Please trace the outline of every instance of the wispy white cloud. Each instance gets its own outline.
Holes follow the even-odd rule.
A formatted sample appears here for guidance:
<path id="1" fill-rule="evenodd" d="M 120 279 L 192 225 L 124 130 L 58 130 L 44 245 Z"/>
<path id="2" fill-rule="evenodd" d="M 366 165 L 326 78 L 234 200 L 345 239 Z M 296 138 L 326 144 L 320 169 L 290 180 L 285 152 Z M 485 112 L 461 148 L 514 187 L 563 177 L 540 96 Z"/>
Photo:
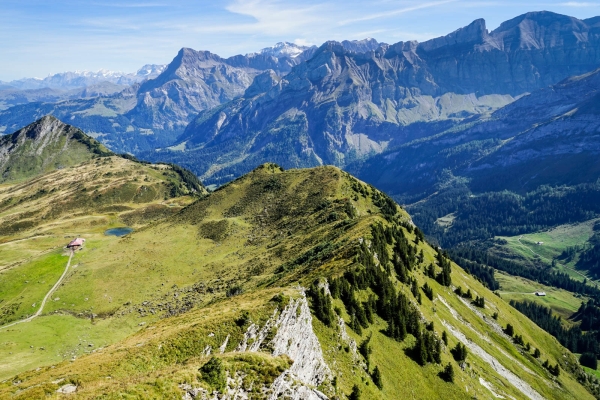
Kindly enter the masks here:
<path id="1" fill-rule="evenodd" d="M 167 3 L 145 2 L 132 3 L 118 2 L 114 3 L 102 2 L 94 2 L 93 5 L 101 6 L 105 7 L 124 8 L 149 8 L 164 7 L 168 7 L 172 5 Z"/>
<path id="2" fill-rule="evenodd" d="M 327 4 L 303 6 L 297 3 L 289 4 L 280 1 L 268 0 L 252 0 L 248 1 L 240 0 L 236 0 L 225 8 L 230 12 L 251 18 L 251 22 L 232 26 L 230 28 L 268 34 L 279 34 L 291 32 L 314 25 L 327 19 L 325 11 Z"/>
<path id="3" fill-rule="evenodd" d="M 559 3 L 560 6 L 569 7 L 579 8 L 596 7 L 600 7 L 600 3 L 584 2 L 578 2 L 573 1 L 569 2 Z"/>
<path id="4" fill-rule="evenodd" d="M 394 16 L 407 13 L 418 10 L 434 7 L 445 4 L 455 2 L 458 0 L 444 0 L 440 1 L 417 4 L 402 8 L 390 10 L 383 12 L 375 13 L 355 18 L 346 19 L 339 22 L 339 25 L 347 25 L 352 23 L 368 21 L 383 18 Z"/>
<path id="5" fill-rule="evenodd" d="M 315 44 L 303 38 L 297 38 L 294 40 L 294 44 L 301 46 L 310 46 Z"/>

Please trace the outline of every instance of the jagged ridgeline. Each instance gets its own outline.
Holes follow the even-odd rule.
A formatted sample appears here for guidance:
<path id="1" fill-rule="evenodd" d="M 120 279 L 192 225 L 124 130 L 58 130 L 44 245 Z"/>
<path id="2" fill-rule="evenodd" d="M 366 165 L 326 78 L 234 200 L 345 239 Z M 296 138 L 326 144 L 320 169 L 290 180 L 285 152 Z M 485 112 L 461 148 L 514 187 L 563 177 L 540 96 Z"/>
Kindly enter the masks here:
<path id="1" fill-rule="evenodd" d="M 120 239 L 88 240 L 90 249 L 76 253 L 77 271 L 52 295 L 64 300 L 51 303 L 44 317 L 0 333 L 3 343 L 32 343 L 36 348 L 25 347 L 21 354 L 39 354 L 38 346 L 46 345 L 47 354 L 77 345 L 67 334 L 54 349 L 25 324 L 50 326 L 68 318 L 74 328 L 85 323 L 87 336 L 108 345 L 68 361 L 49 357 L 41 370 L 8 375 L 0 385 L 0 397 L 33 398 L 75 389 L 79 398 L 288 398 L 301 399 L 492 398 L 500 396 L 516 398 L 594 398 L 581 384 L 585 379 L 574 356 L 551 337 L 450 260 L 442 250 L 431 247 L 411 221 L 409 215 L 384 194 L 334 167 L 284 171 L 274 164 L 266 164 L 176 213 Z M 97 339 L 105 326 L 111 326 L 112 341 Z M 137 333 L 120 340 L 134 329 Z M 584 381 L 592 392 L 594 384 Z"/>

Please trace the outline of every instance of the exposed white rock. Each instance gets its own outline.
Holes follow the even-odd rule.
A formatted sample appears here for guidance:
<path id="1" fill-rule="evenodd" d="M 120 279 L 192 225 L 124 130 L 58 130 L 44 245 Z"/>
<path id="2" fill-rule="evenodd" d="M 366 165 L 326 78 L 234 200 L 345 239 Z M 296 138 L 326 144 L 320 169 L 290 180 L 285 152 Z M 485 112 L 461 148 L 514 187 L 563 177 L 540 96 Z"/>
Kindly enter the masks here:
<path id="1" fill-rule="evenodd" d="M 275 317 L 278 310 L 276 309 L 273 314 L 273 315 L 265 324 L 260 330 L 256 336 L 256 340 L 250 345 L 248 350 L 254 352 L 259 350 L 262 344 L 271 330 L 272 330 L 276 323 Z"/>
<path id="2" fill-rule="evenodd" d="M 235 350 L 237 352 L 243 352 L 247 350 L 248 346 L 248 341 L 256 339 L 257 335 L 259 332 L 259 328 L 256 324 L 252 323 L 248 328 L 244 335 L 244 337 Z"/>
<path id="3" fill-rule="evenodd" d="M 534 389 L 530 385 L 504 366 L 495 358 L 478 345 L 470 340 L 459 330 L 445 321 L 442 321 L 443 326 L 468 348 L 470 352 L 490 365 L 498 374 L 502 376 L 524 395 L 528 398 L 536 400 L 543 400 L 544 398 Z"/>
<path id="4" fill-rule="evenodd" d="M 331 378 L 332 374 L 324 359 L 322 350 L 319 341 L 312 328 L 312 318 L 307 300 L 302 289 L 302 297 L 291 301 L 280 314 L 277 309 L 261 329 L 255 323 L 249 326 L 242 340 L 236 348 L 235 352 L 254 352 L 268 348 L 272 350 L 273 356 L 287 355 L 292 361 L 292 365 L 279 376 L 275 380 L 271 386 L 262 388 L 263 393 L 268 394 L 268 399 L 273 400 L 282 398 L 294 400 L 325 400 L 329 398 L 316 388 L 320 385 Z M 206 389 L 193 387 L 187 384 L 179 385 L 184 392 L 183 399 L 187 400 L 204 399 L 202 400 L 247 399 L 251 398 L 243 385 L 243 376 L 238 374 L 234 378 L 227 377 L 227 387 L 224 393 L 209 393 Z M 356 344 L 347 334 L 344 327 L 345 340 L 349 343 L 354 355 L 356 353 Z M 276 328 L 277 332 L 270 342 L 263 344 L 270 333 Z M 219 349 L 221 353 L 225 352 L 229 338 L 229 334 Z M 208 345 L 202 353 L 206 355 L 210 354 L 211 349 Z"/>
<path id="5" fill-rule="evenodd" d="M 347 343 L 350 349 L 352 355 L 355 362 L 360 362 L 361 360 L 358 354 L 356 341 L 349 336 L 346 329 L 345 321 L 339 316 L 337 316 L 338 320 L 338 329 L 340 338 L 343 342 Z"/>
<path id="6" fill-rule="evenodd" d="M 221 346 L 220 346 L 219 350 L 222 355 L 224 353 L 228 343 L 230 336 L 229 334 L 228 334 L 225 340 Z"/>
<path id="7" fill-rule="evenodd" d="M 272 392 L 270 399 L 276 399 L 282 397 L 288 397 L 294 399 L 322 399 L 327 397 L 314 389 L 331 376 L 331 371 L 325 362 L 320 344 L 312 328 L 312 318 L 305 295 L 304 296 L 296 300 L 292 300 L 280 315 L 276 324 L 277 333 L 270 344 L 273 349 L 273 356 L 285 354 L 293 360 L 292 366 L 276 379 L 271 388 Z"/>
<path id="8" fill-rule="evenodd" d="M 66 394 L 71 394 L 76 392 L 77 390 L 77 386 L 73 384 L 67 384 L 62 386 L 55 392 L 59 393 Z"/>

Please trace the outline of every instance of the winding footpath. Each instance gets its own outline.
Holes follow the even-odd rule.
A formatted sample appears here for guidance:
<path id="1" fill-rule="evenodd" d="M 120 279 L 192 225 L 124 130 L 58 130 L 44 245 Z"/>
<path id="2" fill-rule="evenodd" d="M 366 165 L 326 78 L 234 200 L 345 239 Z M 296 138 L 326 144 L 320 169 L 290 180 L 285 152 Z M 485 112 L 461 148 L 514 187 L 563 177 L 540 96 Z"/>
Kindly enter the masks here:
<path id="1" fill-rule="evenodd" d="M 36 313 L 31 316 L 21 320 L 8 324 L 9 325 L 0 326 L 0 330 L 6 328 L 25 322 L 29 322 L 41 314 L 46 303 L 49 298 L 52 294 L 59 286 L 62 282 L 66 275 L 67 275 L 74 252 L 75 251 L 71 250 L 67 264 L 63 273 L 59 279 L 46 295 L 42 301 L 40 308 L 36 312 Z"/>

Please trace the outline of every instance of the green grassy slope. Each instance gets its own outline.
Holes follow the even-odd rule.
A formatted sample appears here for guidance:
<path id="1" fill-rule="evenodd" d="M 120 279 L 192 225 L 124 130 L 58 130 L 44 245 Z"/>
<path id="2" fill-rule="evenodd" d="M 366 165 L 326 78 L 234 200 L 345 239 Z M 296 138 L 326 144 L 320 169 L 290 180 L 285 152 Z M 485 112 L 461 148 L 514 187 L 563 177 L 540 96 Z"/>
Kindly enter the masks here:
<path id="1" fill-rule="evenodd" d="M 349 271 L 363 271 L 357 252 L 362 248 L 393 287 L 418 309 L 421 329 L 425 333 L 425 323 L 432 322 L 435 341 L 447 332 L 449 345 L 441 345 L 440 363 L 418 364 L 411 355 L 415 334 L 397 342 L 383 333 L 389 324 L 377 313 L 360 334 L 352 329 L 353 312 L 337 298 L 330 301 L 344 321 L 343 327 L 312 318 L 312 326 L 330 372 L 317 388 L 331 398 L 345 398 L 356 384 L 364 399 L 415 398 L 493 398 L 495 394 L 517 398 L 593 398 L 576 380 L 583 375 L 573 356 L 552 338 L 461 269 L 452 264 L 452 286 L 443 286 L 426 274 L 425 266 L 436 263 L 437 250 L 417 238 L 407 213 L 388 202 L 379 192 L 333 167 L 284 171 L 269 163 L 170 216 L 148 223 L 144 207 L 92 216 L 89 209 L 82 209 L 80 215 L 29 230 L 28 235 L 51 233 L 55 235 L 87 229 L 86 246 L 73 257 L 73 269 L 38 319 L 0 331 L 0 365 L 7 365 L 0 372 L 0 397 L 33 398 L 58 395 L 55 390 L 69 382 L 76 384 L 79 398 L 181 398 L 185 387 L 216 389 L 199 370 L 210 358 L 205 351 L 209 345 L 231 378 L 240 377 L 243 390 L 250 391 L 269 387 L 295 361 L 270 347 L 278 328 L 265 328 L 266 338 L 259 351 L 234 352 L 253 323 L 262 328 L 303 296 L 298 286 L 309 287 L 316 280 L 331 282 Z M 422 305 L 392 269 L 378 263 L 377 244 L 372 228 L 378 224 L 402 233 L 417 255 L 422 250 L 424 258 L 416 263 L 409 276 L 421 288 L 426 282 L 433 290 L 432 301 L 419 289 Z M 139 229 L 124 238 L 102 236 L 103 228 L 123 224 L 135 211 Z M 34 253 L 27 240 L 11 244 L 12 251 L 30 257 L 8 270 L 24 269 L 35 259 L 54 256 Z M 478 308 L 452 291 L 459 286 L 485 298 L 485 308 Z M 455 362 L 449 350 L 461 340 L 470 348 L 465 365 Z M 500 331 L 509 322 L 532 348 L 529 352 Z M 370 337 L 370 367 L 365 368 L 365 357 L 352 349 Z M 445 382 L 439 375 L 448 362 L 454 367 L 454 383 Z M 541 364 L 545 360 L 560 366 L 561 374 L 555 378 Z M 370 375 L 376 365 L 381 372 L 382 389 L 378 389 Z M 365 302 L 374 291 L 363 287 L 354 293 Z M 542 351 L 539 360 L 532 356 L 533 347 Z M 110 165 L 97 165 L 96 172 L 104 172 Z M 384 251 L 392 255 L 393 238 Z M 229 338 L 222 354 L 216 350 Z M 88 223 L 95 218 L 103 219 L 98 225 Z M 24 372 L 39 366 L 41 371 Z M 498 312 L 498 323 L 491 317 Z M 301 318 L 300 308 L 293 312 Z M 134 202 L 123 203 L 133 208 Z"/>
<path id="2" fill-rule="evenodd" d="M 17 131 L 10 135 L 6 135 L 0 138 L 0 182 L 26 179 L 43 173 L 76 165 L 95 157 L 114 155 L 106 147 L 94 139 L 86 135 L 78 129 L 64 123 L 49 115 Z"/>

